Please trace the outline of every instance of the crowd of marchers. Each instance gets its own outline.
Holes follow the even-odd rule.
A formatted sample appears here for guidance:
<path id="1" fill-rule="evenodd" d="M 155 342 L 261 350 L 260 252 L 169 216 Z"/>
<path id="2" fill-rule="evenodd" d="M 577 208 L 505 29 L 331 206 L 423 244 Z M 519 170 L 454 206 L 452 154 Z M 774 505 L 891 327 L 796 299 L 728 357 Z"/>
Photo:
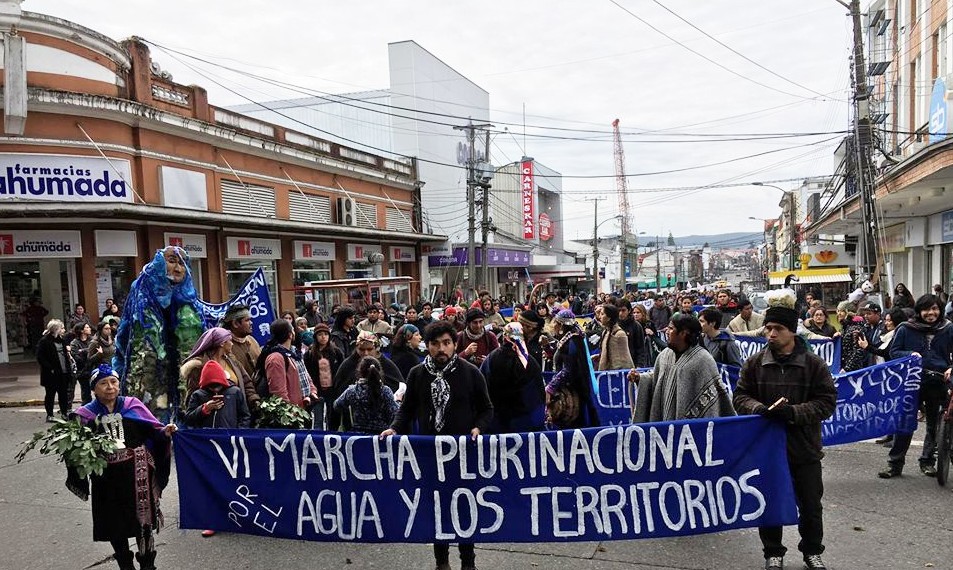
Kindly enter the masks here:
<path id="1" fill-rule="evenodd" d="M 35 346 L 50 420 L 57 396 L 62 414 L 67 415 L 79 381 L 85 408 L 96 418 L 117 414 L 127 449 L 148 448 L 150 488 L 157 498 L 165 482 L 156 450 L 176 427 L 240 428 L 253 426 L 265 399 L 273 396 L 309 412 L 314 429 L 389 436 L 413 433 L 471 435 L 601 426 L 591 378 L 594 371 L 623 370 L 637 389 L 632 421 L 650 422 L 756 413 L 787 426 L 789 465 L 801 517 L 799 547 L 807 568 L 824 569 L 820 423 L 833 413 L 837 396 L 831 373 L 854 370 L 911 354 L 920 354 L 925 369 L 919 397 L 928 432 L 919 465 L 922 473 L 933 476 L 937 419 L 948 401 L 953 335 L 950 301 L 941 289 L 916 299 L 900 284 L 885 310 L 874 302 L 837 304 L 836 326 L 810 290 L 778 294 L 762 315 L 744 296 L 728 290 L 591 296 L 534 291 L 525 304 L 502 303 L 484 292 L 469 302 L 453 296 L 453 304 L 335 306 L 330 314 L 321 314 L 315 302 L 298 311 L 286 311 L 271 325 L 269 338 L 262 347 L 253 336 L 250 309 L 233 304 L 217 327 L 206 330 L 183 360 L 179 374 L 188 391 L 175 425 L 163 426 L 131 398 L 118 396 L 118 377 L 109 366 L 118 307 L 94 326 L 78 305 L 69 330 L 59 320 L 51 320 Z M 141 569 L 154 568 L 153 513 L 134 508 L 144 491 L 128 462 L 116 462 L 117 467 L 92 480 L 94 539 L 112 541 L 120 568 L 134 568 L 127 538 L 137 538 Z M 810 350 L 809 338 L 842 338 L 842 370 L 833 371 Z M 760 528 L 767 570 L 782 568 L 785 552 L 780 527 Z M 888 466 L 879 476 L 889 478 L 900 476 L 912 434 L 893 435 Z M 764 350 L 743 360 L 735 336 L 761 336 L 767 341 Z M 718 364 L 740 367 L 740 380 L 732 399 L 722 383 Z M 473 544 L 458 544 L 463 570 L 476 568 Z M 437 570 L 449 569 L 449 544 L 433 545 Z"/>

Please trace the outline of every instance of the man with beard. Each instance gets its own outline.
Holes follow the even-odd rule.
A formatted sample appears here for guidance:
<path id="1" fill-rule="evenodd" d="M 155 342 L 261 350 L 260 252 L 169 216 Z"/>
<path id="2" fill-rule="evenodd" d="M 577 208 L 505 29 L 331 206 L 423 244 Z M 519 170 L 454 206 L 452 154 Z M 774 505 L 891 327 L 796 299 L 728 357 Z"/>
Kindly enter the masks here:
<path id="1" fill-rule="evenodd" d="M 898 326 L 889 349 L 891 360 L 912 355 L 921 355 L 923 371 L 919 392 L 919 403 L 923 408 L 926 421 L 926 433 L 919 462 L 922 474 L 932 477 L 936 476 L 935 458 L 937 423 L 945 401 L 953 367 L 951 356 L 953 349 L 953 325 L 941 317 L 940 301 L 936 296 L 928 294 L 920 297 L 914 305 L 915 316 L 908 321 Z M 895 434 L 893 445 L 889 453 L 889 465 L 877 475 L 882 478 L 900 477 L 913 436 L 913 432 Z"/>
<path id="2" fill-rule="evenodd" d="M 634 370 L 629 373 L 629 379 L 638 385 L 638 395 L 632 421 L 637 423 L 731 416 L 735 414 L 726 390 L 721 381 L 721 376 L 713 357 L 701 344 L 701 325 L 696 317 L 679 314 L 674 315 L 668 329 L 668 347 L 661 352 L 652 371 L 641 373 Z"/>
<path id="3" fill-rule="evenodd" d="M 797 335 L 798 314 L 795 309 L 796 297 L 793 290 L 784 289 L 768 299 L 769 307 L 765 314 L 766 348 L 747 359 L 740 372 L 740 379 L 734 394 L 734 406 L 739 414 L 758 414 L 782 423 L 786 426 L 788 463 L 799 512 L 800 549 L 807 570 L 826 570 L 820 554 L 824 553 L 822 504 L 823 486 L 821 461 L 822 457 L 821 423 L 833 414 L 836 405 L 837 391 L 826 362 L 811 352 L 805 341 Z M 782 542 L 782 526 L 759 528 L 767 570 L 781 570 L 786 549 Z"/>
<path id="4" fill-rule="evenodd" d="M 493 408 L 484 378 L 477 368 L 457 355 L 455 330 L 449 322 L 441 321 L 429 325 L 424 332 L 428 353 L 423 363 L 413 368 L 408 376 L 406 393 L 391 427 L 380 434 L 381 439 L 397 434 L 405 435 L 412 433 L 412 428 L 416 423 L 418 435 L 470 435 L 473 440 L 486 431 L 493 417 Z M 459 542 L 458 547 L 462 565 L 460 570 L 476 570 L 474 543 Z M 433 547 L 437 570 L 450 570 L 449 557 L 449 543 L 435 543 Z"/>
<path id="5" fill-rule="evenodd" d="M 488 354 L 500 346 L 497 337 L 484 329 L 485 316 L 482 310 L 477 308 L 471 308 L 466 313 L 466 328 L 458 334 L 456 347 L 458 355 L 476 366 L 480 366 Z"/>
<path id="6" fill-rule="evenodd" d="M 503 328 L 503 340 L 499 348 L 490 353 L 481 368 L 487 383 L 489 393 L 494 409 L 494 417 L 490 429 L 490 433 L 513 433 L 537 431 L 543 429 L 544 384 L 540 366 L 529 354 L 525 344 L 523 327 L 518 323 L 509 323 Z"/>
<path id="7" fill-rule="evenodd" d="M 379 360 L 382 367 L 383 384 L 391 389 L 396 396 L 400 392 L 404 379 L 400 371 L 394 363 L 389 359 L 381 357 L 380 349 L 381 345 L 380 339 L 372 333 L 362 330 L 358 335 L 354 350 L 340 365 L 335 373 L 332 393 L 328 399 L 332 402 L 338 398 L 348 387 L 356 382 L 359 362 L 366 356 L 371 356 Z M 345 431 L 349 431 L 351 427 L 350 417 L 346 415 L 341 416 L 329 406 L 327 410 L 328 425 L 330 430 L 337 430 L 339 425 Z"/>

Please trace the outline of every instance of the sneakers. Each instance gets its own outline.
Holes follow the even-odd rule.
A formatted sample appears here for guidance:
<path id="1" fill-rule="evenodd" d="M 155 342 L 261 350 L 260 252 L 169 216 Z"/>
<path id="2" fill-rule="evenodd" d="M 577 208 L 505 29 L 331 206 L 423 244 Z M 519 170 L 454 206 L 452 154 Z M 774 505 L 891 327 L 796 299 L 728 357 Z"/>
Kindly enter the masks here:
<path id="1" fill-rule="evenodd" d="M 921 464 L 920 469 L 923 474 L 929 477 L 937 477 L 937 472 L 936 467 L 932 464 Z"/>
<path id="2" fill-rule="evenodd" d="M 54 421 L 54 416 L 52 415 L 47 415 L 46 418 L 46 423 L 53 423 Z"/>
<path id="3" fill-rule="evenodd" d="M 449 562 L 445 562 L 447 563 L 438 563 L 436 566 L 435 570 L 452 570 L 451 566 L 450 566 Z"/>
<path id="4" fill-rule="evenodd" d="M 827 570 L 826 566 L 823 562 L 820 555 L 812 555 L 804 557 L 804 562 L 806 570 Z"/>
<path id="5" fill-rule="evenodd" d="M 878 477 L 885 479 L 900 477 L 902 473 L 902 468 L 892 466 L 888 466 L 887 468 L 879 472 L 878 473 Z"/>
<path id="6" fill-rule="evenodd" d="M 765 570 L 783 570 L 783 557 L 768 557 L 765 561 Z"/>

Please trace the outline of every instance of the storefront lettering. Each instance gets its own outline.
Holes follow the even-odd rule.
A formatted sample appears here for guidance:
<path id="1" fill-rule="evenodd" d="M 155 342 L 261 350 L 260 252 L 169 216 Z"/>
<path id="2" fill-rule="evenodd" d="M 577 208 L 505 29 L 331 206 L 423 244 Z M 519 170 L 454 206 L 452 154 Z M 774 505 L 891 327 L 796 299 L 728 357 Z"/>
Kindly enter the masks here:
<path id="1" fill-rule="evenodd" d="M 18 163 L 6 169 L 6 175 L 0 178 L 0 195 L 21 196 L 90 196 L 127 198 L 127 188 L 125 182 L 120 179 L 111 180 L 109 170 L 103 170 L 101 176 L 92 178 L 92 170 L 69 167 L 65 168 L 23 167 Z"/>

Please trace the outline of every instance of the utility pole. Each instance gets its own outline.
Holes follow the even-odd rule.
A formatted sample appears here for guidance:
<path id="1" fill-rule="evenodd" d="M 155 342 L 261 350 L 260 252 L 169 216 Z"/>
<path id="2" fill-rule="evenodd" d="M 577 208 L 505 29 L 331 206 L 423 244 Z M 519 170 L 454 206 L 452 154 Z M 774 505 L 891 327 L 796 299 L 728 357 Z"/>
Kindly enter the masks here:
<path id="1" fill-rule="evenodd" d="M 593 241 L 592 247 L 593 261 L 593 278 L 594 286 L 593 295 L 598 295 L 599 289 L 599 275 L 598 271 L 599 263 L 599 256 L 597 232 L 599 223 L 598 220 L 598 203 L 605 198 L 597 198 L 586 199 L 594 202 Z"/>
<path id="2" fill-rule="evenodd" d="M 849 4 L 841 0 L 834 0 L 850 10 L 853 28 L 853 49 L 854 109 L 855 113 L 854 128 L 854 149 L 856 153 L 855 172 L 859 195 L 861 213 L 862 227 L 859 238 L 860 244 L 859 268 L 875 283 L 879 281 L 880 266 L 879 241 L 880 232 L 874 202 L 874 174 L 871 155 L 873 144 L 863 39 L 863 27 L 860 0 L 850 0 Z"/>
<path id="3" fill-rule="evenodd" d="M 488 265 L 488 246 L 487 248 L 489 225 L 489 191 L 490 185 L 489 181 L 481 178 L 478 182 L 482 190 L 482 222 L 481 226 L 482 230 L 481 261 L 481 276 L 484 286 L 487 290 L 491 290 L 490 283 Z M 488 160 L 490 153 L 490 137 L 488 132 L 485 132 L 485 150 L 484 159 Z"/>
<path id="4" fill-rule="evenodd" d="M 475 278 L 475 234 L 476 230 L 475 225 L 476 220 L 475 207 L 475 189 L 477 185 L 476 169 L 477 159 L 475 147 L 475 131 L 479 128 L 488 128 L 489 124 L 474 125 L 471 120 L 466 126 L 455 126 L 454 130 L 466 130 L 469 153 L 466 164 L 467 176 L 466 197 L 468 205 L 468 240 L 467 259 L 468 277 L 471 287 L 476 287 Z"/>
<path id="5" fill-rule="evenodd" d="M 655 246 L 656 250 L 655 252 L 656 260 L 656 278 L 657 292 L 660 292 L 661 287 L 660 284 L 660 253 L 659 238 L 660 237 L 656 236 Z"/>

